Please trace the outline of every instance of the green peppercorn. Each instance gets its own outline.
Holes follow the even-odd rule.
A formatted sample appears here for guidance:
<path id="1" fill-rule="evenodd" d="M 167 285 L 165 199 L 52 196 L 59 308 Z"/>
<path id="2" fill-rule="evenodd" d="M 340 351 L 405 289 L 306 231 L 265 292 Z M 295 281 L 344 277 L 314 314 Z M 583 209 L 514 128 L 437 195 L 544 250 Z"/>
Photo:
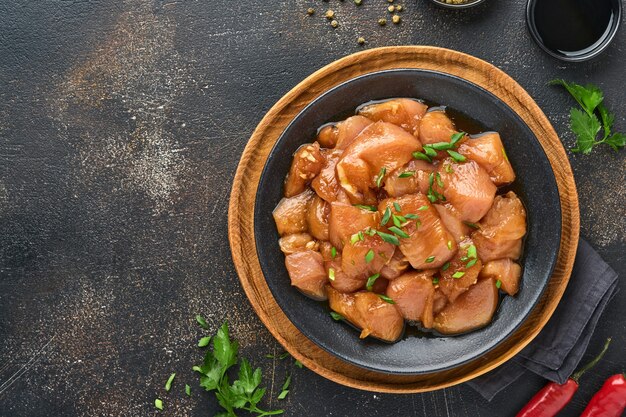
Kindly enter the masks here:
<path id="1" fill-rule="evenodd" d="M 392 5 L 388 7 L 388 11 L 391 13 L 393 13 L 395 11 L 395 7 Z"/>
<path id="2" fill-rule="evenodd" d="M 338 20 L 332 20 L 331 23 L 330 23 L 333 28 L 337 28 L 339 25 L 337 21 Z"/>
<path id="3" fill-rule="evenodd" d="M 326 11 L 325 16 L 327 19 L 332 20 L 334 18 L 335 14 L 333 10 L 330 9 Z"/>
<path id="4" fill-rule="evenodd" d="M 381 26 L 385 26 L 387 22 L 386 19 L 382 18 L 378 20 L 378 24 Z"/>
<path id="5" fill-rule="evenodd" d="M 392 22 L 395 24 L 399 24 L 401 20 L 400 16 L 398 15 L 394 15 L 392 18 Z"/>
<path id="6" fill-rule="evenodd" d="M 361 37 L 360 36 L 357 40 L 358 44 L 361 45 L 365 44 L 365 38 Z"/>
<path id="7" fill-rule="evenodd" d="M 314 14 L 315 12 L 316 11 L 312 8 L 308 8 L 307 10 L 307 14 L 310 16 Z"/>
<path id="8" fill-rule="evenodd" d="M 354 4 L 358 6 L 360 6 L 362 4 L 362 0 L 354 0 Z"/>

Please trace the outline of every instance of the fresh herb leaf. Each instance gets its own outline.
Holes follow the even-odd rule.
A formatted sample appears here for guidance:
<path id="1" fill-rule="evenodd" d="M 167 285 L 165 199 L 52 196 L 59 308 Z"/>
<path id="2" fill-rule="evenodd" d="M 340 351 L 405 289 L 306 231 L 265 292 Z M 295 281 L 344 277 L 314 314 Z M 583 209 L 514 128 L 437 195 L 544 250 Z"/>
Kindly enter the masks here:
<path id="1" fill-rule="evenodd" d="M 365 258 L 366 263 L 371 263 L 374 258 L 375 254 L 373 250 L 371 249 L 366 253 Z"/>
<path id="2" fill-rule="evenodd" d="M 448 173 L 454 173 L 454 170 L 451 164 L 447 164 L 444 166 L 444 170 Z"/>
<path id="3" fill-rule="evenodd" d="M 384 212 L 383 216 L 380 223 L 382 225 L 380 226 L 385 226 L 388 222 L 391 216 L 391 211 L 389 207 L 387 207 Z"/>
<path id="4" fill-rule="evenodd" d="M 614 133 L 614 134 L 610 136 L 605 139 L 605 143 L 612 147 L 615 151 L 617 151 L 622 148 L 626 145 L 626 135 L 621 133 Z"/>
<path id="5" fill-rule="evenodd" d="M 376 179 L 376 184 L 378 188 L 380 188 L 382 183 L 382 181 L 386 173 L 386 167 L 382 167 Z"/>
<path id="6" fill-rule="evenodd" d="M 163 405 L 162 400 L 157 398 L 154 402 L 155 408 L 157 408 L 159 410 L 163 410 Z"/>
<path id="7" fill-rule="evenodd" d="M 434 173 L 431 172 L 429 175 L 428 179 L 429 187 L 432 187 L 434 183 Z"/>
<path id="8" fill-rule="evenodd" d="M 353 206 L 364 210 L 375 212 L 377 211 L 377 208 L 375 206 L 367 205 L 363 205 L 357 204 Z"/>
<path id="9" fill-rule="evenodd" d="M 427 155 L 421 152 L 417 151 L 412 153 L 413 157 L 417 159 L 423 160 L 428 162 L 432 162 L 432 159 Z"/>
<path id="10" fill-rule="evenodd" d="M 291 375 L 288 375 L 281 389 L 281 391 L 277 398 L 278 400 L 282 400 L 285 399 L 289 392 L 289 388 L 291 381 Z"/>
<path id="11" fill-rule="evenodd" d="M 366 234 L 371 237 L 372 235 L 373 237 L 376 233 L 376 230 L 371 228 L 372 227 L 367 227 L 364 232 Z"/>
<path id="12" fill-rule="evenodd" d="M 436 150 L 445 150 L 452 149 L 454 145 L 449 142 L 439 142 L 431 144 L 429 146 Z"/>
<path id="13" fill-rule="evenodd" d="M 335 272 L 334 268 L 329 268 L 328 271 L 328 276 L 330 281 L 335 281 Z"/>
<path id="14" fill-rule="evenodd" d="M 553 85 L 560 85 L 566 88 L 571 95 L 572 95 L 587 114 L 592 115 L 597 106 L 603 101 L 603 93 L 599 88 L 591 84 L 584 86 L 572 82 L 570 83 L 561 79 L 555 79 L 548 84 Z"/>
<path id="15" fill-rule="evenodd" d="M 380 273 L 377 273 L 367 278 L 366 288 L 368 291 L 372 291 L 373 286 L 378 278 L 380 277 Z"/>
<path id="16" fill-rule="evenodd" d="M 401 245 L 397 237 L 393 235 L 378 231 L 376 233 L 386 242 L 397 246 Z"/>
<path id="17" fill-rule="evenodd" d="M 191 387 L 187 384 L 185 384 L 185 391 L 186 395 L 190 397 L 191 395 Z"/>
<path id="18" fill-rule="evenodd" d="M 466 161 L 466 157 L 457 152 L 452 150 L 447 150 L 447 152 L 454 161 L 458 162 L 462 162 Z"/>
<path id="19" fill-rule="evenodd" d="M 426 264 L 427 263 L 431 263 L 435 260 L 435 256 L 429 256 L 429 257 L 425 259 Z"/>
<path id="20" fill-rule="evenodd" d="M 389 297 L 383 294 L 378 294 L 376 295 L 384 301 L 390 304 L 395 304 L 395 301 L 394 301 Z"/>
<path id="21" fill-rule="evenodd" d="M 351 236 L 350 241 L 351 245 L 353 245 L 359 240 L 359 236 L 358 233 L 356 233 Z"/>
<path id="22" fill-rule="evenodd" d="M 206 321 L 202 316 L 198 315 L 195 316 L 197 317 L 195 317 L 198 324 L 203 328 L 208 330 L 209 327 L 207 322 Z"/>
<path id="23" fill-rule="evenodd" d="M 331 255 L 332 259 L 335 259 L 337 255 L 337 249 L 333 246 L 331 249 Z"/>
<path id="24" fill-rule="evenodd" d="M 501 280 L 498 279 L 496 282 L 496 288 L 500 289 L 502 284 Z"/>
<path id="25" fill-rule="evenodd" d="M 442 181 L 440 173 L 436 173 L 435 178 L 436 178 L 436 182 L 439 187 L 443 187 L 444 185 L 443 181 Z"/>
<path id="26" fill-rule="evenodd" d="M 211 338 L 207 336 L 208 337 L 202 337 L 198 342 L 198 347 L 205 347 L 209 345 L 210 341 Z"/>
<path id="27" fill-rule="evenodd" d="M 398 176 L 400 178 L 406 178 L 414 176 L 416 172 L 414 171 L 405 171 Z"/>
<path id="28" fill-rule="evenodd" d="M 395 226 L 393 226 L 389 228 L 389 230 L 398 236 L 402 238 L 409 238 L 410 236 L 405 232 L 399 228 Z"/>
<path id="29" fill-rule="evenodd" d="M 465 272 L 461 271 L 456 271 L 452 276 L 452 278 L 457 279 L 459 279 L 465 275 Z"/>
<path id="30" fill-rule="evenodd" d="M 570 112 L 570 128 L 577 136 L 577 145 L 571 150 L 574 152 L 580 152 L 584 154 L 589 154 L 596 143 L 596 137 L 600 130 L 601 126 L 599 121 L 595 114 L 587 114 L 578 109 L 572 108 Z"/>
<path id="31" fill-rule="evenodd" d="M 344 320 L 344 317 L 340 314 L 333 311 L 331 311 L 330 314 L 332 318 L 336 321 Z"/>

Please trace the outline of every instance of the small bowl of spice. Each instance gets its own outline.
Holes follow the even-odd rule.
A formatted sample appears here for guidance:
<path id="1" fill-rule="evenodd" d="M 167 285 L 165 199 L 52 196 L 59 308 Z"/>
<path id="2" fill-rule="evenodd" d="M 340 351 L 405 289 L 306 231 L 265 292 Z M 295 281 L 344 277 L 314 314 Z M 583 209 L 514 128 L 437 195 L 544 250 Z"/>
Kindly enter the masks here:
<path id="1" fill-rule="evenodd" d="M 484 0 L 430 0 L 439 6 L 446 8 L 454 9 L 458 9 L 469 8 L 480 4 L 486 1 Z"/>

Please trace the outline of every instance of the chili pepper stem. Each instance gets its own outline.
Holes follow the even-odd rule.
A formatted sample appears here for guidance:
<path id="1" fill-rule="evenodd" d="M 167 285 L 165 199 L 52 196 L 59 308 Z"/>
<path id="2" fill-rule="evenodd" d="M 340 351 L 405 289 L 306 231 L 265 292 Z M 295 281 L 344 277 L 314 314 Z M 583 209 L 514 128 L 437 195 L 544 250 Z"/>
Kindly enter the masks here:
<path id="1" fill-rule="evenodd" d="M 602 350 L 594 359 L 585 365 L 578 371 L 571 375 L 570 379 L 571 379 L 578 383 L 581 376 L 587 371 L 596 365 L 602 358 L 608 349 L 611 342 L 612 338 L 608 337 L 606 341 Z"/>

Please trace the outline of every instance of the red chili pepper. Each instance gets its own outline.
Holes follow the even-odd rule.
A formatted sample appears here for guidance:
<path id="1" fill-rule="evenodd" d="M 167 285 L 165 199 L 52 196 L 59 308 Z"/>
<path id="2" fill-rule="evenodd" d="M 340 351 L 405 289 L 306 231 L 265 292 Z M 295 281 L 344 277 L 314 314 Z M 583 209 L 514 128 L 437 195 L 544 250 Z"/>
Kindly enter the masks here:
<path id="1" fill-rule="evenodd" d="M 606 352 L 611 341 L 610 337 L 606 342 L 600 354 L 578 371 L 572 375 L 568 379 L 565 383 L 561 385 L 554 382 L 550 382 L 535 395 L 517 415 L 516 417 L 552 417 L 557 415 L 571 399 L 579 386 L 578 382 L 581 376 L 599 362 Z"/>
<path id="2" fill-rule="evenodd" d="M 592 398 L 580 417 L 620 417 L 626 407 L 626 380 L 624 374 L 616 374 L 607 379 L 601 388 Z"/>

